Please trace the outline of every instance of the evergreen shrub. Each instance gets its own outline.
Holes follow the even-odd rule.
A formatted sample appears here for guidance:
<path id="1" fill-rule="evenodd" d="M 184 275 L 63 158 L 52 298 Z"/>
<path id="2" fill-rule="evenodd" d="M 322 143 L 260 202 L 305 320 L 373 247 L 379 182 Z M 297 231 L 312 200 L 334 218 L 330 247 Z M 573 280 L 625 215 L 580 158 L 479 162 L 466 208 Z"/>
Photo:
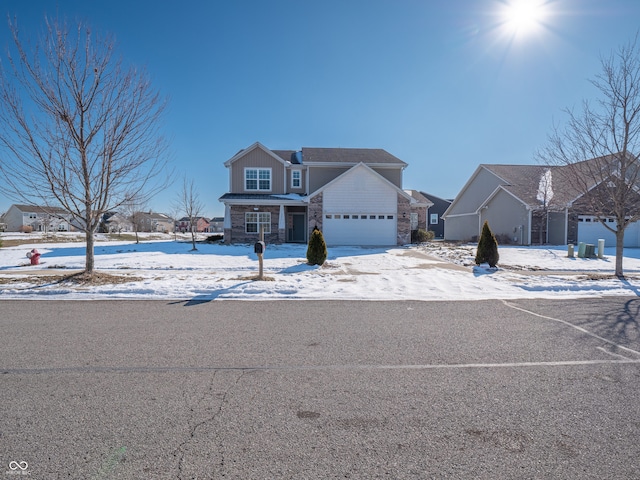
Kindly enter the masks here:
<path id="1" fill-rule="evenodd" d="M 306 253 L 307 260 L 310 265 L 321 265 L 325 262 L 328 255 L 326 244 L 322 232 L 315 227 L 311 234 L 308 245 L 307 254 Z"/>
<path id="2" fill-rule="evenodd" d="M 495 268 L 499 260 L 498 245 L 495 235 L 492 232 L 487 221 L 485 221 L 483 225 L 481 236 L 478 243 L 477 252 L 475 259 L 475 263 L 479 265 L 483 263 L 488 263 L 490 267 Z"/>

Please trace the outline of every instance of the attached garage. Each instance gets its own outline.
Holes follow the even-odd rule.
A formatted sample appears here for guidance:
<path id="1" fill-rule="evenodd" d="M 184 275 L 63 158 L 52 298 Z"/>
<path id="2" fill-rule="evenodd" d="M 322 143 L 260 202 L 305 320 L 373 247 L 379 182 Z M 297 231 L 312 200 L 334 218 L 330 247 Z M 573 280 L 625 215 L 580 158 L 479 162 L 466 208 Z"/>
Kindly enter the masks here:
<path id="1" fill-rule="evenodd" d="M 597 245 L 599 239 L 605 239 L 605 247 L 612 247 L 616 245 L 615 234 L 607 229 L 596 217 L 588 216 L 579 216 L 578 221 L 578 242 Z M 635 222 L 628 226 L 625 232 L 624 247 L 632 248 L 633 247 L 640 247 L 640 222 Z M 608 218 L 607 223 L 612 228 L 616 229 L 616 221 L 612 218 Z"/>
<path id="2" fill-rule="evenodd" d="M 328 244 L 333 245 L 396 245 L 396 217 L 395 213 L 380 214 L 360 214 L 344 213 L 332 214 L 328 213 L 324 215 L 323 224 L 323 234 Z"/>
<path id="3" fill-rule="evenodd" d="M 322 193 L 322 231 L 327 245 L 333 246 L 342 245 L 398 245 L 398 195 L 408 196 L 407 194 L 367 166 L 361 163 L 355 166 L 312 195 L 312 197 Z M 406 212 L 407 218 L 410 212 Z"/>

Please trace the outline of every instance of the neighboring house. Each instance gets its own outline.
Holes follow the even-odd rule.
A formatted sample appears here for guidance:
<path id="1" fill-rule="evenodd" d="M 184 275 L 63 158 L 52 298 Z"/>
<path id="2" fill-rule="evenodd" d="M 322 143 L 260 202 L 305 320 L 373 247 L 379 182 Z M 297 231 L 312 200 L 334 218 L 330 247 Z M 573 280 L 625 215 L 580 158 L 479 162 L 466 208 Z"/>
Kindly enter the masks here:
<path id="1" fill-rule="evenodd" d="M 434 232 L 435 238 L 444 238 L 444 222 L 443 215 L 452 203 L 452 200 L 443 199 L 439 197 L 424 192 L 420 192 L 426 199 L 432 203 L 428 210 L 427 229 Z"/>
<path id="2" fill-rule="evenodd" d="M 209 232 L 214 233 L 223 233 L 224 229 L 224 217 L 214 217 L 210 219 L 210 223 Z"/>
<path id="3" fill-rule="evenodd" d="M 130 232 L 134 230 L 132 222 L 124 216 L 116 212 L 108 212 L 103 215 L 101 226 L 101 230 L 105 233 L 115 233 Z"/>
<path id="4" fill-rule="evenodd" d="M 6 225 L 6 231 L 14 232 L 27 231 L 49 232 L 58 231 L 73 231 L 72 220 L 72 216 L 62 208 L 13 204 L 4 215 L 3 221 Z"/>
<path id="5" fill-rule="evenodd" d="M 263 229 L 267 243 L 307 243 L 310 232 L 316 227 L 321 230 L 328 245 L 394 245 L 410 243 L 412 213 L 418 214 L 418 219 L 426 219 L 426 205 L 418 201 L 402 189 L 402 176 L 406 163 L 381 149 L 323 148 L 303 148 L 299 150 L 270 150 L 258 142 L 240 151 L 224 164 L 229 170 L 230 191 L 219 198 L 225 206 L 224 235 L 226 243 L 254 243 Z M 418 227 L 425 228 L 424 220 Z"/>
<path id="6" fill-rule="evenodd" d="M 176 222 L 176 230 L 183 233 L 190 232 L 192 231 L 190 217 L 183 217 Z M 199 233 L 208 232 L 210 224 L 207 218 L 201 217 L 197 217 L 195 231 Z"/>
<path id="7" fill-rule="evenodd" d="M 414 201 L 412 211 L 410 215 L 410 229 L 412 233 L 417 231 L 419 228 L 426 229 L 427 225 L 427 220 L 429 208 L 433 205 L 421 192 L 414 190 L 405 190 L 406 193 L 411 196 Z"/>
<path id="8" fill-rule="evenodd" d="M 151 211 L 147 212 L 140 212 L 136 214 L 139 218 L 140 228 L 140 232 L 150 232 L 169 233 L 174 231 L 174 222 L 168 215 Z"/>
<path id="9" fill-rule="evenodd" d="M 598 238 L 604 238 L 607 245 L 615 245 L 615 235 L 608 231 L 589 210 L 581 193 L 564 179 L 569 167 L 536 165 L 518 165 L 484 164 L 479 166 L 443 215 L 445 220 L 445 239 L 455 241 L 477 241 L 484 221 L 488 221 L 491 229 L 498 238 L 499 243 L 508 243 L 520 245 L 540 244 L 597 243 Z M 640 225 L 637 221 L 626 229 L 625 246 L 640 246 Z M 614 220 L 609 217 L 608 222 L 615 226 Z M 602 188 L 600 184 L 593 188 Z"/>

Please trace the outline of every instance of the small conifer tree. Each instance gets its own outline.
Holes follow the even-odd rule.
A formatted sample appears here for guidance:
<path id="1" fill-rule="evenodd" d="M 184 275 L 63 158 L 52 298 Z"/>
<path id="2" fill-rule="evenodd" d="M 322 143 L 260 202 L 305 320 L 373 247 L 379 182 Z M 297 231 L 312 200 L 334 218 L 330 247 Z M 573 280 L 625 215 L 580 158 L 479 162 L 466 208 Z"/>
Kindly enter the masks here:
<path id="1" fill-rule="evenodd" d="M 475 259 L 475 263 L 479 265 L 483 263 L 488 263 L 490 267 L 495 268 L 499 260 L 498 245 L 495 235 L 492 232 L 487 221 L 485 221 L 483 225 L 481 236 L 478 243 L 477 252 Z"/>
<path id="2" fill-rule="evenodd" d="M 306 253 L 307 260 L 310 265 L 322 265 L 326 259 L 328 254 L 325 241 L 321 231 L 315 227 L 311 234 L 308 245 L 307 254 Z"/>

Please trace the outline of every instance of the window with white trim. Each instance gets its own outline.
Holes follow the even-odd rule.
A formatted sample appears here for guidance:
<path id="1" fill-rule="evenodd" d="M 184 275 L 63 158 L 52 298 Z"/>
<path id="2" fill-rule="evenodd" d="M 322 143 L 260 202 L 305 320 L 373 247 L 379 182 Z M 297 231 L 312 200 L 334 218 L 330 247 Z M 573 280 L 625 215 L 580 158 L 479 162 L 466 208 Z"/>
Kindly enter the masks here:
<path id="1" fill-rule="evenodd" d="M 245 212 L 245 233 L 253 233 L 257 234 L 260 233 L 260 229 L 263 225 L 265 234 L 271 233 L 271 212 Z"/>
<path id="2" fill-rule="evenodd" d="M 299 170 L 292 170 L 291 175 L 291 187 L 294 188 L 301 188 L 301 171 Z"/>
<path id="3" fill-rule="evenodd" d="M 245 190 L 270 191 L 271 189 L 271 169 L 269 168 L 264 169 L 260 168 L 245 168 Z"/>
<path id="4" fill-rule="evenodd" d="M 433 225 L 437 225 L 439 222 L 439 217 L 437 213 L 434 213 L 430 214 L 430 224 Z"/>

